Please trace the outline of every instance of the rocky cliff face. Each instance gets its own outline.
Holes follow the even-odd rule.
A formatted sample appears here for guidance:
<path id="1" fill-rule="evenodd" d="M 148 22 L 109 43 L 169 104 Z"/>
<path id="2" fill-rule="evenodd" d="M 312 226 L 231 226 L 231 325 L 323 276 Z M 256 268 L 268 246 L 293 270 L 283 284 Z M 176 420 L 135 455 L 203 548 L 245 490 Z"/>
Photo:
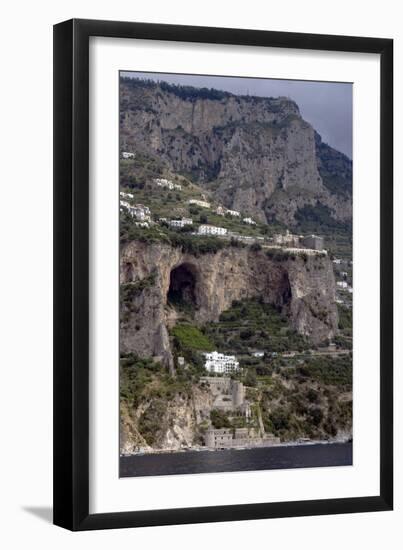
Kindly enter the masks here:
<path id="1" fill-rule="evenodd" d="M 315 131 L 300 115 L 298 105 L 286 98 L 266 98 L 239 96 L 221 92 L 211 96 L 189 90 L 150 83 L 146 84 L 132 79 L 122 79 L 120 97 L 121 149 L 142 151 L 161 160 L 169 170 L 190 175 L 193 180 L 209 189 L 225 206 L 239 210 L 261 221 L 278 221 L 290 226 L 297 224 L 296 214 L 305 206 L 325 206 L 334 220 L 345 222 L 351 219 L 351 163 L 345 156 L 322 143 Z M 332 164 L 336 158 L 344 165 L 344 193 L 338 192 L 331 174 Z"/>
<path id="2" fill-rule="evenodd" d="M 166 450 L 178 450 L 182 447 L 190 447 L 196 442 L 200 445 L 201 441 L 195 441 L 198 433 L 197 424 L 204 419 L 203 412 L 212 408 L 214 399 L 207 389 L 194 384 L 189 395 L 177 395 L 168 402 L 162 402 L 155 398 L 142 403 L 136 408 L 130 408 L 124 402 L 121 408 L 121 418 L 120 447 L 121 453 L 130 454 L 141 448 L 146 451 L 152 451 L 153 447 Z M 141 433 L 141 420 L 148 414 L 158 414 L 159 419 L 158 428 L 154 434 L 152 445 Z M 164 414 L 159 414 L 159 406 Z"/>
<path id="3" fill-rule="evenodd" d="M 335 304 L 335 286 L 332 265 L 326 256 L 287 256 L 279 260 L 268 256 L 263 250 L 253 251 L 249 248 L 225 248 L 213 254 L 192 255 L 162 243 L 146 243 L 134 241 L 125 245 L 121 252 L 121 274 L 122 292 L 128 292 L 129 298 L 122 307 L 120 339 L 122 353 L 133 351 L 144 357 L 158 357 L 172 367 L 172 359 L 167 328 L 170 322 L 170 312 L 167 306 L 167 299 L 170 292 L 180 290 L 187 293 L 193 301 L 196 322 L 217 321 L 221 312 L 229 308 L 234 300 L 258 297 L 280 308 L 289 318 L 293 327 L 300 333 L 310 338 L 316 343 L 334 336 L 337 328 L 337 312 Z"/>

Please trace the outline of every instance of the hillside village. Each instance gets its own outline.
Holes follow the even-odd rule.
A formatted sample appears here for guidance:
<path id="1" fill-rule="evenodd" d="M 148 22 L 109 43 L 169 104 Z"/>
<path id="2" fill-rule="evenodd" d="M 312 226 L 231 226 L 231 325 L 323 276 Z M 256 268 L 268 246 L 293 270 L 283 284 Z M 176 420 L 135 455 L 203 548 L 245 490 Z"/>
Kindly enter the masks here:
<path id="1" fill-rule="evenodd" d="M 161 211 L 166 212 L 161 203 L 152 212 L 149 206 L 135 202 L 136 197 L 144 198 L 142 194 L 125 191 L 120 191 L 120 212 L 132 218 L 134 226 L 149 229 L 154 228 L 162 233 L 164 228 L 183 230 L 195 237 L 200 236 L 213 236 L 229 240 L 233 239 L 248 244 L 258 244 L 275 249 L 280 248 L 300 254 L 302 250 L 309 254 L 326 254 L 323 237 L 315 235 L 293 235 L 287 230 L 282 234 L 267 235 L 267 225 L 258 223 L 249 216 L 245 215 L 238 211 L 229 209 L 219 204 L 215 204 L 208 200 L 206 194 L 199 189 L 185 180 L 185 184 L 188 188 L 186 194 L 182 189 L 182 185 L 165 178 L 154 178 L 147 187 L 151 192 L 148 200 L 152 201 L 155 194 L 166 204 L 169 197 L 169 191 L 176 191 L 176 204 L 174 210 L 183 214 L 176 217 L 172 216 L 172 210 L 165 216 L 160 216 Z M 122 152 L 122 158 L 126 160 L 136 157 L 134 153 Z M 193 196 L 198 198 L 187 198 Z"/>

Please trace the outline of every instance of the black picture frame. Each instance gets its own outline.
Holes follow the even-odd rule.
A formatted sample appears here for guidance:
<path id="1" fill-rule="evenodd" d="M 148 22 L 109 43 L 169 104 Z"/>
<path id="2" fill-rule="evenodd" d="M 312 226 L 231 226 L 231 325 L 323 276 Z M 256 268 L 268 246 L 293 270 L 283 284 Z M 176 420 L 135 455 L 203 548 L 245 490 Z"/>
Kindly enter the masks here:
<path id="1" fill-rule="evenodd" d="M 318 35 L 281 32 L 72 19 L 54 26 L 54 524 L 72 530 L 84 530 L 194 523 L 391 510 L 393 505 L 393 41 L 389 39 Z M 380 490 L 378 495 L 352 498 L 234 505 L 93 514 L 89 512 L 89 220 L 89 39 L 93 36 L 252 46 L 257 46 L 381 54 L 380 190 L 381 203 L 380 312 Z"/>

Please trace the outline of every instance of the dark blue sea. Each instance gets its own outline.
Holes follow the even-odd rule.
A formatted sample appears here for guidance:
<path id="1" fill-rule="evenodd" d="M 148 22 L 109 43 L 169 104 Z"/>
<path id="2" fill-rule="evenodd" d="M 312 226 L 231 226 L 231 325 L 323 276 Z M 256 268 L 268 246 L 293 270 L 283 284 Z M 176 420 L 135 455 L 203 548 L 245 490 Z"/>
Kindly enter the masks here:
<path id="1" fill-rule="evenodd" d="M 200 451 L 192 451 L 173 453 L 150 454 L 126 456 L 120 457 L 120 477 L 151 476 L 243 471 L 324 467 L 352 465 L 352 442 L 347 443 L 313 444 L 247 449 L 240 450 Z"/>

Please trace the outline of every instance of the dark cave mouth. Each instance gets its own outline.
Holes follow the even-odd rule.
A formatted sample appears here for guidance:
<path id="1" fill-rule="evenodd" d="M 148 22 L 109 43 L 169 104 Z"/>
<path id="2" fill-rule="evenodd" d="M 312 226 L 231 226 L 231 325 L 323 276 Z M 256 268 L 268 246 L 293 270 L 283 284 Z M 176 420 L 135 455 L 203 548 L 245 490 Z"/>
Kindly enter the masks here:
<path id="1" fill-rule="evenodd" d="M 172 270 L 170 274 L 170 280 L 169 289 L 167 295 L 167 302 L 174 307 L 181 308 L 197 307 L 196 290 L 196 278 L 195 269 L 190 264 L 182 264 Z"/>

